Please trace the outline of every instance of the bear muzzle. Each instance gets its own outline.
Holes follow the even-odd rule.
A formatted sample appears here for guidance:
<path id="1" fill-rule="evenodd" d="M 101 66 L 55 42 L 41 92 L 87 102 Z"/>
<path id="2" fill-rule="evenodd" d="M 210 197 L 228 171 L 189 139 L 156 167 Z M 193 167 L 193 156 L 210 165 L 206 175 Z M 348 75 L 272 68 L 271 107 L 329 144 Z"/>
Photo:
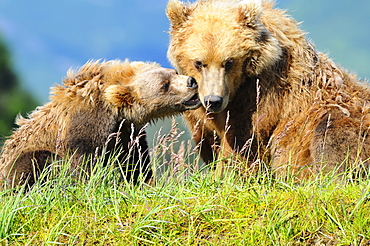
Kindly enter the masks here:
<path id="1" fill-rule="evenodd" d="M 204 97 L 204 104 L 206 107 L 207 111 L 212 112 L 219 112 L 223 104 L 223 98 L 219 96 L 215 95 L 208 95 Z"/>
<path id="2" fill-rule="evenodd" d="M 190 77 L 189 77 L 187 81 L 187 86 L 188 88 L 192 88 L 194 89 L 198 88 L 198 85 L 196 80 L 194 79 L 196 78 Z"/>
<path id="3" fill-rule="evenodd" d="M 195 109 L 201 106 L 202 104 L 200 98 L 199 100 L 199 96 L 198 93 L 195 93 L 191 98 L 181 103 L 188 109 Z"/>
<path id="4" fill-rule="evenodd" d="M 186 100 L 181 103 L 188 109 L 195 109 L 201 106 L 201 101 L 197 92 L 198 86 L 197 82 L 194 77 L 189 77 L 187 80 L 187 88 L 192 91 L 194 90 L 195 92 L 196 93 L 189 98 L 190 99 L 184 99 Z"/>

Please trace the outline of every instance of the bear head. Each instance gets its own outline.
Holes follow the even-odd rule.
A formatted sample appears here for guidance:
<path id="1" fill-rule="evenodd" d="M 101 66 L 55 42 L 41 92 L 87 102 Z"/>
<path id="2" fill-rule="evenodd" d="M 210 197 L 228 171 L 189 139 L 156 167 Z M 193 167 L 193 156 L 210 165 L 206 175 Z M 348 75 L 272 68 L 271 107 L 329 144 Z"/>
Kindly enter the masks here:
<path id="1" fill-rule="evenodd" d="M 263 3 L 259 0 L 200 0 L 194 4 L 185 3 L 175 0 L 169 0 L 166 11 L 171 24 L 170 34 L 171 34 L 168 57 L 172 64 L 180 73 L 194 77 L 199 82 L 199 96 L 205 108 L 211 112 L 218 113 L 225 109 L 240 85 L 247 77 L 255 77 L 274 64 L 279 60 L 282 53 L 282 49 L 273 34 L 269 32 L 263 23 L 264 5 L 269 3 Z"/>
<path id="2" fill-rule="evenodd" d="M 131 62 L 117 62 L 113 61 L 104 68 L 103 77 L 105 88 L 103 89 L 104 101 L 108 104 L 125 120 L 136 125 L 142 125 L 153 120 L 181 113 L 186 110 L 195 109 L 202 105 L 198 96 L 198 86 L 196 80 L 192 77 L 177 74 L 175 70 L 160 67 L 157 63 Z"/>

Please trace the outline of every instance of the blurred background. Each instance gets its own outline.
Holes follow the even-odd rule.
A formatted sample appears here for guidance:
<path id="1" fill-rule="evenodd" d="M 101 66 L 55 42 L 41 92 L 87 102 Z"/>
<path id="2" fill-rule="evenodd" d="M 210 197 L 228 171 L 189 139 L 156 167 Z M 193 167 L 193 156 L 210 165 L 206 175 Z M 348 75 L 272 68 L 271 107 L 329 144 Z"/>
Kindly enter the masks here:
<path id="1" fill-rule="evenodd" d="M 166 57 L 169 24 L 165 12 L 167 0 L 65 0 L 61 1 L 39 0 L 0 0 L 0 139 L 9 135 L 15 118 L 18 113 L 24 115 L 35 107 L 48 101 L 49 88 L 56 83 L 60 83 L 69 68 L 77 68 L 90 59 L 124 59 L 148 61 L 155 61 L 166 67 L 171 67 Z M 328 54 L 336 62 L 349 70 L 357 73 L 360 78 L 365 79 L 369 77 L 370 57 L 370 1 L 366 0 L 353 1 L 345 0 L 277 0 L 277 7 L 287 9 L 289 14 L 301 23 L 301 28 L 307 32 L 310 39 L 315 43 L 318 50 Z M 161 127 L 169 128 L 171 120 L 166 120 L 150 127 L 148 134 L 152 135 Z M 181 125 L 182 120 L 178 119 Z"/>

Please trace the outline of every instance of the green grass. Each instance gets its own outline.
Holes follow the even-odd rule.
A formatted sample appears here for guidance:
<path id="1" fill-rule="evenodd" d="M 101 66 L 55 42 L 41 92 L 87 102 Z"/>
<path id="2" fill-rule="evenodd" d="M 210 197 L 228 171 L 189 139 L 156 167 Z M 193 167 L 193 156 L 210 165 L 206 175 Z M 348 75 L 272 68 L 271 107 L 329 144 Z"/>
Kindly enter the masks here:
<path id="1" fill-rule="evenodd" d="M 156 179 L 150 184 L 141 183 L 134 185 L 119 180 L 119 169 L 105 168 L 98 164 L 89 179 L 76 179 L 68 170 L 68 162 L 55 162 L 50 170 L 45 171 L 46 176 L 43 182 L 36 183 L 32 190 L 24 192 L 20 186 L 18 191 L 4 191 L 0 193 L 0 245 L 370 245 L 370 179 L 342 181 L 330 174 L 297 185 L 290 178 L 274 179 L 268 172 L 257 176 L 243 179 L 228 169 L 222 179 L 215 178 L 212 171 L 198 164 L 198 156 L 194 150 L 181 145 L 180 150 L 175 153 L 173 147 L 179 133 L 174 127 L 170 133 L 158 138 L 153 155 L 153 166 L 157 169 Z"/>
<path id="2" fill-rule="evenodd" d="M 307 182 L 301 185 L 291 185 L 264 177 L 258 183 L 252 180 L 242 181 L 231 175 L 221 180 L 215 180 L 211 174 L 198 172 L 189 174 L 180 180 L 167 174 L 160 178 L 152 185 L 140 184 L 136 186 L 119 182 L 114 178 L 114 171 L 109 176 L 99 172 L 88 182 L 77 182 L 71 178 L 54 179 L 35 187 L 29 192 L 15 192 L 7 191 L 0 194 L 1 201 L 0 222 L 1 243 L 11 245 L 50 245 L 54 244 L 81 245 L 249 245 L 365 245 L 370 242 L 370 181 L 346 182 L 334 182 L 329 178 Z"/>

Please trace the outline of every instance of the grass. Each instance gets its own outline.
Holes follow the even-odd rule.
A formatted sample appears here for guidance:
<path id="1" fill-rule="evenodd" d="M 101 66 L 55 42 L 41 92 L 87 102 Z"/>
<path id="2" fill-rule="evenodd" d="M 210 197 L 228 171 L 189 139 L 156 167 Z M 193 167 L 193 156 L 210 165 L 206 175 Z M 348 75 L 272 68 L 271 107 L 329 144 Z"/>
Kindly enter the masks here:
<path id="1" fill-rule="evenodd" d="M 334 175 L 328 174 L 316 179 L 297 185 L 289 178 L 273 178 L 269 172 L 243 180 L 231 170 L 227 170 L 223 179 L 217 179 L 209 169 L 200 164 L 196 151 L 185 144 L 180 144 L 178 138 L 181 134 L 174 124 L 168 134 L 158 134 L 152 157 L 152 163 L 157 171 L 156 178 L 151 184 L 141 183 L 135 185 L 119 180 L 118 169 L 105 168 L 98 164 L 89 179 L 76 180 L 68 171 L 68 162 L 55 162 L 52 169 L 46 170 L 44 182 L 36 183 L 32 190 L 6 191 L 0 192 L 0 245 L 6 245 L 370 245 L 370 179 L 339 181 Z M 179 150 L 174 150 L 177 143 Z"/>

